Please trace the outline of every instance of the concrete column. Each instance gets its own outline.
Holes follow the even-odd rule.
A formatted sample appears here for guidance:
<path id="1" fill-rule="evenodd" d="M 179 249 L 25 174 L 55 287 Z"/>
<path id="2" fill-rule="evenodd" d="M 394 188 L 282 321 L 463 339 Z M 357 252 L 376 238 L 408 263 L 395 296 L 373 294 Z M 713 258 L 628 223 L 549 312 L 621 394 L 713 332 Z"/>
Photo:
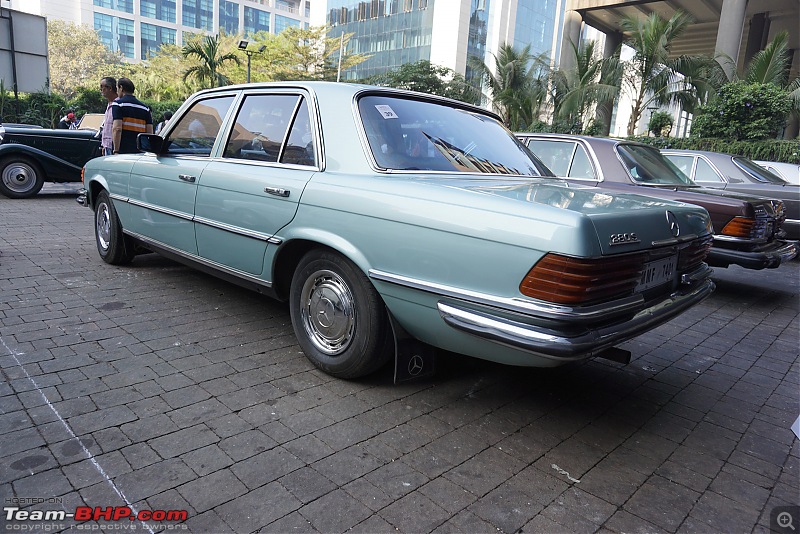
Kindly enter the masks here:
<path id="1" fill-rule="evenodd" d="M 721 13 L 715 49 L 716 54 L 724 54 L 718 59 L 729 79 L 735 70 L 738 59 L 745 17 L 745 13 L 748 0 L 723 0 L 722 10 Z M 729 56 L 733 61 L 732 63 L 723 56 Z"/>
<path id="2" fill-rule="evenodd" d="M 600 122 L 602 126 L 601 134 L 605 136 L 609 135 L 611 127 L 611 120 L 613 112 L 613 99 L 598 102 L 596 116 L 595 120 Z M 623 40 L 623 36 L 621 32 L 610 32 L 605 35 L 605 40 L 603 54 L 604 59 L 610 58 L 617 50 Z"/>
<path id="3" fill-rule="evenodd" d="M 766 44 L 766 38 L 769 32 L 769 22 L 764 13 L 757 13 L 751 18 L 745 52 L 740 68 L 747 64 L 757 53 L 763 49 Z"/>
<path id="4" fill-rule="evenodd" d="M 563 70 L 568 70 L 575 67 L 575 57 L 572 45 L 578 46 L 580 39 L 582 22 L 582 16 L 576 11 L 570 10 L 565 13 L 562 37 L 561 51 L 559 63 L 559 68 Z"/>

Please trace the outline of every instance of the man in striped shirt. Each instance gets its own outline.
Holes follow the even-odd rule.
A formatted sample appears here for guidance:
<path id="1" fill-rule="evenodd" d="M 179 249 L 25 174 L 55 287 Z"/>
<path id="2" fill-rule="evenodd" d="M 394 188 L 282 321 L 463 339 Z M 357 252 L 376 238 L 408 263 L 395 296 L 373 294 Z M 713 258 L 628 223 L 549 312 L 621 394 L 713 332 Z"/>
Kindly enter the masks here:
<path id="1" fill-rule="evenodd" d="M 133 95 L 135 87 L 130 79 L 123 77 L 117 80 L 119 97 L 112 104 L 113 130 L 113 148 L 115 154 L 134 153 L 139 153 L 136 144 L 136 140 L 139 133 L 153 133 L 153 124 L 150 109 L 146 106 Z"/>

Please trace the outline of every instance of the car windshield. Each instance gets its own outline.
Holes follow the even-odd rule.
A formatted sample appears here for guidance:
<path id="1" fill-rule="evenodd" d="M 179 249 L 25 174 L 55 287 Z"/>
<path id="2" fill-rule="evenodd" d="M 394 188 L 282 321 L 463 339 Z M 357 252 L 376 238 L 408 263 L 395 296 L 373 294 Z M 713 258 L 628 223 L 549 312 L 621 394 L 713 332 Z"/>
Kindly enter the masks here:
<path id="1" fill-rule="evenodd" d="M 376 162 L 382 168 L 396 170 L 431 171 L 536 176 L 552 176 L 551 172 L 499 122 L 489 116 L 432 102 L 406 98 L 373 95 L 362 97 L 358 104 L 361 117 L 370 147 Z"/>
<path id="2" fill-rule="evenodd" d="M 760 183 L 769 183 L 779 185 L 786 185 L 788 182 L 761 166 L 746 158 L 740 157 L 734 157 L 733 160 L 735 164 L 747 173 L 747 174 Z"/>
<path id="3" fill-rule="evenodd" d="M 623 163 L 634 180 L 638 183 L 650 185 L 693 186 L 698 186 L 655 148 L 647 146 L 627 144 L 618 144 L 616 149 Z"/>

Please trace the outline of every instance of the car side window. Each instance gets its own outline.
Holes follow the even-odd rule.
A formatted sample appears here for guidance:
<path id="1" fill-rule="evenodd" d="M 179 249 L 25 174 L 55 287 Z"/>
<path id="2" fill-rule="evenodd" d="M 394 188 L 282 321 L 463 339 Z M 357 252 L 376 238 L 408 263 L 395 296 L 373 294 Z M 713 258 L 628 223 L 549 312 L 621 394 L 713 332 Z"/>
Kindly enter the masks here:
<path id="1" fill-rule="evenodd" d="M 570 142 L 535 139 L 529 139 L 528 147 L 556 176 L 565 177 L 568 175 L 570 160 L 575 149 L 576 143 Z"/>
<path id="2" fill-rule="evenodd" d="M 703 183 L 719 183 L 724 181 L 710 164 L 702 158 L 698 158 L 697 165 L 694 178 L 696 182 Z"/>
<path id="3" fill-rule="evenodd" d="M 315 152 L 309 111 L 306 98 L 302 98 L 294 118 L 290 131 L 289 136 L 280 161 L 281 163 L 314 166 L 316 163 Z"/>
<path id="4" fill-rule="evenodd" d="M 227 114 L 234 100 L 234 96 L 221 97 L 205 99 L 197 102 L 185 113 L 180 117 L 177 123 L 170 133 L 166 143 L 167 148 L 163 155 L 179 155 L 210 156 L 212 148 L 221 128 L 222 122 Z"/>
<path id="5" fill-rule="evenodd" d="M 578 144 L 568 175 L 569 177 L 596 180 L 596 177 L 590 159 L 584 147 Z"/>
<path id="6" fill-rule="evenodd" d="M 694 158 L 693 156 L 687 156 L 673 155 L 669 154 L 663 156 L 672 163 L 679 170 L 688 177 L 691 177 Z"/>
<path id="7" fill-rule="evenodd" d="M 277 162 L 294 112 L 301 97 L 297 95 L 281 94 L 271 94 L 267 95 L 247 95 L 237 115 L 235 123 L 223 154 L 224 158 L 237 158 L 267 162 Z"/>

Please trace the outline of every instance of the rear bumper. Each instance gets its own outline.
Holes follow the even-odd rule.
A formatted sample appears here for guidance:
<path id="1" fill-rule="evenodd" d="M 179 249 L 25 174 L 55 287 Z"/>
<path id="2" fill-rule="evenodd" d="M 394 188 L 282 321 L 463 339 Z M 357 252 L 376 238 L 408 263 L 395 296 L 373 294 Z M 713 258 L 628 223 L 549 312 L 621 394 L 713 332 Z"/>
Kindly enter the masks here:
<path id="1" fill-rule="evenodd" d="M 444 298 L 438 301 L 437 306 L 440 316 L 452 328 L 495 342 L 533 353 L 552 360 L 565 362 L 595 356 L 617 344 L 641 334 L 669 320 L 708 297 L 716 287 L 708 277 L 709 269 L 700 276 L 684 278 L 684 285 L 666 298 L 654 302 L 627 319 L 603 324 L 595 327 L 566 322 L 552 321 L 542 322 L 520 314 L 516 318 L 507 313 L 494 313 L 486 308 L 479 309 L 467 302 Z"/>
<path id="2" fill-rule="evenodd" d="M 743 251 L 712 246 L 706 260 L 709 265 L 715 267 L 727 267 L 732 264 L 738 265 L 745 268 L 758 270 L 766 268 L 777 268 L 782 263 L 793 259 L 798 253 L 797 244 L 784 241 L 775 241 L 766 247 L 750 251 Z"/>

